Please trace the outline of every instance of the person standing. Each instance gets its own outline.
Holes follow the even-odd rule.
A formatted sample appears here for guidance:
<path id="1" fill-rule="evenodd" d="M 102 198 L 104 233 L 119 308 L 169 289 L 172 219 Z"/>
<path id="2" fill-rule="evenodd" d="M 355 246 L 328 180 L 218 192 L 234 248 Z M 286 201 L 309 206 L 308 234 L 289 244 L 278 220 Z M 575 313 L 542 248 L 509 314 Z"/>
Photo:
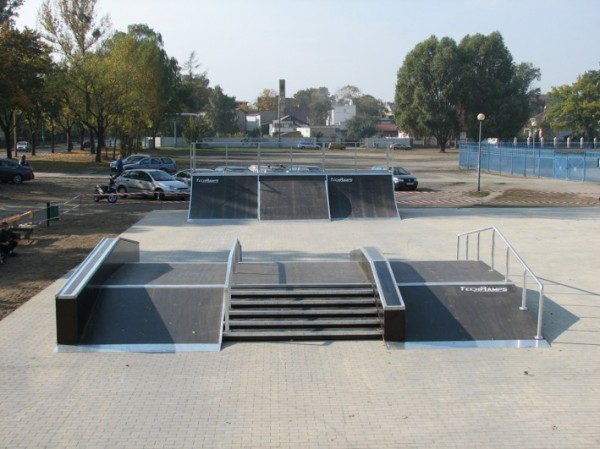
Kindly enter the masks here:
<path id="1" fill-rule="evenodd" d="M 120 176 L 122 174 L 123 170 L 123 160 L 122 155 L 119 155 L 117 159 L 116 166 L 116 171 L 117 176 Z"/>
<path id="2" fill-rule="evenodd" d="M 10 230 L 8 224 L 5 220 L 1 225 L 0 234 L 0 249 L 5 256 L 14 256 L 18 255 L 14 252 L 14 249 L 18 244 L 19 239 L 20 241 L 20 235 Z"/>
<path id="3" fill-rule="evenodd" d="M 24 166 L 28 166 L 30 165 L 26 158 L 26 156 L 27 155 L 23 154 L 20 159 L 19 161 L 19 165 Z"/>

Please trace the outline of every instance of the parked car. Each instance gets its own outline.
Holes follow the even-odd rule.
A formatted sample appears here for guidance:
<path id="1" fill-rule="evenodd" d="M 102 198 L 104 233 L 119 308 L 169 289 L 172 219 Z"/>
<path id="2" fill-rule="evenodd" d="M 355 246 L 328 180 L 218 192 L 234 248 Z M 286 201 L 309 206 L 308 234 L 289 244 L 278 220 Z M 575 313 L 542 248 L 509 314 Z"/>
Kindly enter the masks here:
<path id="1" fill-rule="evenodd" d="M 118 193 L 125 197 L 129 194 L 135 193 L 149 196 L 153 196 L 158 200 L 163 200 L 168 197 L 173 197 L 184 198 L 189 197 L 189 187 L 186 183 L 176 179 L 175 177 L 161 170 L 143 169 L 132 169 L 125 172 L 115 180 L 116 189 Z"/>
<path id="2" fill-rule="evenodd" d="M 398 166 L 391 167 L 385 166 L 376 166 L 371 169 L 377 171 L 387 171 L 391 173 L 393 178 L 394 186 L 395 190 L 416 190 L 418 186 L 418 182 L 417 177 L 413 175 L 407 170 L 402 167 Z"/>
<path id="3" fill-rule="evenodd" d="M 205 168 L 207 169 L 185 169 L 178 172 L 173 175 L 178 180 L 186 183 L 188 186 L 191 185 L 191 179 L 194 174 L 205 174 L 214 173 L 214 170 Z"/>
<path id="4" fill-rule="evenodd" d="M 33 180 L 35 175 L 31 166 L 22 166 L 17 162 L 13 160 L 9 159 L 0 159 L 0 182 L 20 184 L 24 181 Z"/>
<path id="5" fill-rule="evenodd" d="M 144 154 L 133 154 L 123 158 L 123 165 L 127 164 L 131 164 L 135 163 L 140 160 L 147 157 L 151 157 L 150 155 Z M 111 172 L 116 172 L 117 160 L 113 160 L 110 164 L 110 168 Z"/>
<path id="6" fill-rule="evenodd" d="M 321 149 L 321 145 L 317 143 L 307 142 L 301 142 L 297 144 L 297 148 L 300 149 Z"/>
<path id="7" fill-rule="evenodd" d="M 390 144 L 390 149 L 397 150 L 412 150 L 412 146 L 408 145 L 410 144 L 400 143 Z"/>
<path id="8" fill-rule="evenodd" d="M 321 172 L 322 170 L 320 166 L 306 165 L 292 165 L 287 168 L 287 172 L 290 173 L 314 173 Z"/>
<path id="9" fill-rule="evenodd" d="M 233 173 L 231 172 L 242 173 L 246 172 L 250 173 L 251 171 L 248 167 L 238 166 L 219 166 L 215 168 L 215 172 L 219 172 L 221 173 L 226 172 Z"/>
<path id="10" fill-rule="evenodd" d="M 344 144 L 334 143 L 329 143 L 327 148 L 330 149 L 338 149 L 342 150 L 346 149 L 346 146 Z"/>
<path id="11" fill-rule="evenodd" d="M 133 162 L 124 163 L 123 168 L 124 171 L 135 169 L 153 169 L 160 170 L 164 171 L 168 173 L 173 173 L 177 172 L 176 164 L 173 158 L 167 157 L 143 157 L 143 158 L 136 160 Z"/>
<path id="12" fill-rule="evenodd" d="M 29 152 L 31 151 L 31 146 L 29 142 L 27 141 L 18 141 L 16 145 L 16 151 Z"/>

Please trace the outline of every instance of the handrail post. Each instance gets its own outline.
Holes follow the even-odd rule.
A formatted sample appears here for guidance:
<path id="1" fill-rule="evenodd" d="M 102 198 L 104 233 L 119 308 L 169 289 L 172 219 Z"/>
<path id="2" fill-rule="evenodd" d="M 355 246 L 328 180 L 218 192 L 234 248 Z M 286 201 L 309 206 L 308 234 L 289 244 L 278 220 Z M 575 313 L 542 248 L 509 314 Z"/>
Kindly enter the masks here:
<path id="1" fill-rule="evenodd" d="M 537 332 L 536 336 L 534 338 L 537 340 L 542 340 L 543 338 L 542 334 L 543 312 L 544 299 L 543 288 L 543 284 L 540 284 L 540 288 L 538 304 L 539 304 L 538 309 Z"/>
<path id="2" fill-rule="evenodd" d="M 508 282 L 509 278 L 509 265 L 510 249 L 508 246 L 506 250 L 505 267 L 505 282 Z"/>
<path id="3" fill-rule="evenodd" d="M 494 271 L 495 267 L 495 242 L 496 230 L 494 229 L 492 233 L 492 237 L 491 254 L 491 258 L 490 271 Z"/>
<path id="4" fill-rule="evenodd" d="M 528 310 L 527 307 L 526 303 L 527 289 L 527 272 L 528 271 L 524 270 L 523 275 L 523 280 L 522 299 L 522 303 L 520 307 L 520 310 L 524 311 Z"/>

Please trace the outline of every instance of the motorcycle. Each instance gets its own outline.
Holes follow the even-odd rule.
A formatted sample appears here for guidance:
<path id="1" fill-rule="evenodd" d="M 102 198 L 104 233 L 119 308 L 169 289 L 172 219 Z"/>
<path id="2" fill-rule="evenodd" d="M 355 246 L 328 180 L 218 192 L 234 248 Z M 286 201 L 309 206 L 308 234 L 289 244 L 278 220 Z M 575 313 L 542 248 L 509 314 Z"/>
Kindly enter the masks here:
<path id="1" fill-rule="evenodd" d="M 109 185 L 96 185 L 93 200 L 98 203 L 100 200 L 105 198 L 110 203 L 115 203 L 118 199 L 118 195 L 115 184 L 115 180 L 113 177 L 109 177 Z"/>

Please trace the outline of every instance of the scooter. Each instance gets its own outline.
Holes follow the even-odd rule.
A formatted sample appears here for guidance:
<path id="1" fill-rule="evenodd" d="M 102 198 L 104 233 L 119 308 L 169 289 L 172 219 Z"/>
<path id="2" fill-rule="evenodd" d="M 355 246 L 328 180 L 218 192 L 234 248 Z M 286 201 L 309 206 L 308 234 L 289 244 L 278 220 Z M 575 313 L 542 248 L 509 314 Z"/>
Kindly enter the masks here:
<path id="1" fill-rule="evenodd" d="M 99 202 L 102 199 L 106 198 L 109 203 L 115 203 L 118 199 L 118 194 L 115 185 L 115 179 L 111 176 L 109 179 L 109 185 L 96 185 L 93 199 L 95 202 Z"/>

